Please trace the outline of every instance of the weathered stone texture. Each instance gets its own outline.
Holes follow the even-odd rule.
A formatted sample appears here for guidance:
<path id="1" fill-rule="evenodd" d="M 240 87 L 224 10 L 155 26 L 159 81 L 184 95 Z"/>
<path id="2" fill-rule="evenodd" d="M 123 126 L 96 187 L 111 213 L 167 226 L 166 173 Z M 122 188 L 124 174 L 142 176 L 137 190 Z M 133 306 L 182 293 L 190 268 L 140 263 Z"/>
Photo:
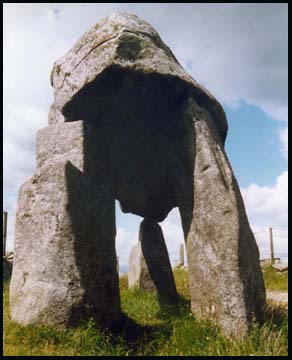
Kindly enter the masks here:
<path id="1" fill-rule="evenodd" d="M 129 262 L 129 272 L 128 279 L 130 288 L 136 286 L 144 290 L 157 292 L 158 298 L 160 302 L 161 306 L 170 305 L 178 313 L 178 299 L 175 282 L 167 249 L 161 228 L 157 223 L 147 219 L 144 219 L 140 225 L 139 238 L 139 242 L 131 250 Z"/>
<path id="2" fill-rule="evenodd" d="M 55 103 L 53 103 L 50 108 L 49 114 L 48 117 L 48 124 L 51 125 L 56 125 L 56 124 L 65 122 L 65 118 L 61 113 L 55 106 Z"/>
<path id="3" fill-rule="evenodd" d="M 163 42 L 153 27 L 133 14 L 116 12 L 94 26 L 82 36 L 68 53 L 55 62 L 51 77 L 51 81 L 55 91 L 55 106 L 62 112 L 65 105 L 69 103 L 78 92 L 83 89 L 92 82 L 107 69 L 113 66 L 129 71 L 131 68 L 146 74 L 153 73 L 166 76 L 171 76 L 179 78 L 196 89 L 202 97 L 216 117 L 221 118 L 222 126 L 227 126 L 226 122 L 222 122 L 224 118 L 222 108 L 215 98 L 204 88 L 199 84 L 188 74 L 184 70 L 171 51 Z"/>
<path id="4" fill-rule="evenodd" d="M 245 335 L 253 315 L 261 321 L 264 313 L 265 293 L 259 261 L 258 249 L 248 223 L 239 189 L 224 150 L 227 124 L 223 108 L 212 95 L 187 74 L 153 28 L 135 15 L 124 13 L 114 13 L 93 27 L 81 37 L 71 50 L 55 63 L 51 75 L 55 98 L 49 114 L 49 127 L 39 130 L 37 141 L 37 173 L 20 188 L 16 224 L 15 255 L 11 286 L 11 314 L 15 321 L 25 324 L 37 321 L 67 326 L 89 313 L 93 314 L 98 324 L 109 326 L 120 317 L 120 305 L 114 243 L 115 231 L 114 199 L 120 200 L 122 211 L 133 213 L 147 219 L 141 223 L 141 249 L 137 248 L 131 256 L 144 257 L 148 271 L 161 299 L 176 299 L 176 292 L 168 256 L 161 230 L 157 222 L 163 221 L 174 207 L 179 206 L 186 241 L 192 308 L 197 315 L 215 318 L 229 335 Z M 143 279 L 145 266 L 139 263 L 138 278 Z M 130 283 L 136 282 L 135 277 L 129 279 Z"/>
<path id="5" fill-rule="evenodd" d="M 38 170 L 49 163 L 54 164 L 52 163 L 68 160 L 77 168 L 83 172 L 84 166 L 84 121 L 77 121 L 73 123 L 60 123 L 54 126 L 49 126 L 39 130 L 37 133 L 37 168 Z"/>
<path id="6" fill-rule="evenodd" d="M 46 130 L 50 133 L 48 151 L 40 158 L 45 159 L 35 176 L 22 185 L 19 194 L 16 222 L 14 267 L 10 290 L 11 318 L 21 324 L 39 322 L 48 323 L 53 325 L 66 326 L 74 324 L 88 316 L 93 316 L 99 325 L 110 326 L 120 318 L 120 306 L 114 237 L 115 239 L 115 220 L 114 199 L 106 188 L 106 176 L 100 177 L 98 181 L 94 176 L 80 171 L 67 160 L 63 160 L 62 151 L 67 154 L 64 148 L 57 140 L 65 137 L 50 127 Z M 63 124 L 58 130 L 74 129 L 72 124 Z M 82 156 L 76 147 L 72 160 L 77 155 L 77 165 Z M 75 135 L 80 135 L 82 124 L 75 124 Z M 52 159 L 57 146 L 61 157 Z"/>
<path id="7" fill-rule="evenodd" d="M 188 264 L 192 309 L 198 317 L 206 316 L 216 319 L 227 334 L 237 336 L 246 334 L 250 322 L 254 316 L 262 322 L 264 317 L 265 291 L 259 261 L 259 252 L 252 232 L 249 226 L 238 186 L 211 118 L 207 111 L 198 108 L 193 101 L 190 105 L 193 113 L 192 119 L 195 132 L 195 152 L 194 191 L 194 210 L 189 219 L 187 234 L 187 246 Z"/>
<path id="8" fill-rule="evenodd" d="M 87 104 L 90 104 L 88 90 L 92 93 L 90 89 L 97 79 L 102 79 L 107 76 L 107 72 L 113 69 L 129 72 L 136 72 L 148 75 L 155 74 L 161 78 L 172 78 L 178 80 L 187 87 L 191 87 L 202 104 L 208 108 L 214 118 L 215 123 L 221 136 L 225 140 L 227 129 L 227 124 L 223 109 L 216 99 L 202 86 L 195 81 L 181 66 L 169 48 L 163 42 L 151 25 L 132 14 L 119 12 L 115 12 L 85 33 L 67 53 L 55 62 L 51 75 L 51 82 L 54 89 L 55 101 L 53 106 L 66 116 L 66 121 L 84 119 L 80 113 L 81 107 L 78 105 L 86 92 Z"/>

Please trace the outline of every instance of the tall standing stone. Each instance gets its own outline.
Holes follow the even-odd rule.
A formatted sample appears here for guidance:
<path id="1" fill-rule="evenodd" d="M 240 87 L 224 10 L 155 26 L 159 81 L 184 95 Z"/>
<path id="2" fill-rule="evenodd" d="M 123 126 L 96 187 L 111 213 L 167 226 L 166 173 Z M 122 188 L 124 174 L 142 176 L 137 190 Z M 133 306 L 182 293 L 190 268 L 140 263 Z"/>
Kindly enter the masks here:
<path id="1" fill-rule="evenodd" d="M 192 309 L 198 317 L 207 317 L 215 320 L 220 324 L 227 335 L 234 336 L 241 336 L 246 334 L 250 323 L 254 318 L 262 322 L 264 318 L 265 292 L 259 260 L 259 251 L 248 222 L 239 188 L 211 117 L 207 111 L 199 107 L 193 99 L 189 98 L 187 116 L 192 118 L 195 136 L 194 180 L 193 211 L 185 210 L 183 204 L 180 208 L 184 219 L 188 261 L 188 266 Z"/>
<path id="2" fill-rule="evenodd" d="M 115 249 L 115 217 L 114 200 L 107 188 L 107 182 L 102 163 L 103 153 L 101 143 L 95 131 L 83 122 L 60 123 L 38 131 L 37 146 L 37 173 L 20 187 L 16 218 L 14 262 L 10 291 L 11 319 L 23 325 L 39 322 L 65 327 L 76 324 L 89 317 L 93 317 L 97 323 L 108 327 L 114 324 L 120 318 L 120 308 Z M 100 158 L 87 159 L 96 171 L 90 172 L 85 165 L 84 141 L 90 142 L 94 153 L 98 153 Z M 91 134 L 91 138 L 83 136 L 87 132 Z"/>

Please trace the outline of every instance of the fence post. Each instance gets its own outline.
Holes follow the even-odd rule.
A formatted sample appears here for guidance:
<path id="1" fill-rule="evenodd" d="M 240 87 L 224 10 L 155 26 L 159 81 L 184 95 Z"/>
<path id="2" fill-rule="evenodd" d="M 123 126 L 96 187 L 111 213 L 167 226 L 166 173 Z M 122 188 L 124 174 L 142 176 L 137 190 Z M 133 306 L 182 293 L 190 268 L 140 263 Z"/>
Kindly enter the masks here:
<path id="1" fill-rule="evenodd" d="M 7 255 L 6 254 L 6 242 L 7 226 L 7 217 L 8 213 L 7 212 L 3 212 L 3 256 Z"/>
<path id="2" fill-rule="evenodd" d="M 180 259 L 179 266 L 183 267 L 184 265 L 184 247 L 182 243 L 180 246 Z"/>
<path id="3" fill-rule="evenodd" d="M 274 253 L 273 238 L 273 232 L 272 227 L 269 228 L 270 242 L 270 249 L 271 263 L 274 264 Z"/>

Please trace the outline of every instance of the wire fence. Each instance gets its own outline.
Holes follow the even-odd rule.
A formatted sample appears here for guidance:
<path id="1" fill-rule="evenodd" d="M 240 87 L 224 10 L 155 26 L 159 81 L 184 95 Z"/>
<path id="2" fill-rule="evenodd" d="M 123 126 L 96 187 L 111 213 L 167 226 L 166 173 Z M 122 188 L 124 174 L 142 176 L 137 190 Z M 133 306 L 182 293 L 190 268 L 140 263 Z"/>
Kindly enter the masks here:
<path id="1" fill-rule="evenodd" d="M 288 263 L 288 231 L 278 228 L 267 227 L 253 231 L 254 236 L 258 246 L 260 254 L 260 259 L 263 260 L 274 258 L 278 259 L 282 262 Z M 184 266 L 187 262 L 185 254 L 185 248 L 184 244 L 180 244 L 177 255 L 174 257 L 178 259 L 174 263 L 179 266 Z M 8 213 L 3 211 L 3 254 L 5 257 L 6 251 L 7 220 Z"/>
<path id="2" fill-rule="evenodd" d="M 284 263 L 288 263 L 288 232 L 282 229 L 276 228 L 267 227 L 267 228 L 257 230 L 253 232 L 255 239 L 259 249 L 260 255 L 260 260 L 271 260 L 272 256 L 274 260 L 278 259 Z M 185 245 L 181 244 L 177 254 L 175 262 L 175 266 L 183 266 L 187 264 L 187 260 L 185 254 Z M 272 249 L 273 255 L 271 252 L 271 245 Z"/>
<path id="3" fill-rule="evenodd" d="M 283 262 L 288 262 L 288 232 L 282 229 L 269 227 L 269 228 L 261 229 L 253 232 L 260 251 L 260 259 L 262 260 L 267 259 L 271 259 L 271 257 L 278 258 Z"/>

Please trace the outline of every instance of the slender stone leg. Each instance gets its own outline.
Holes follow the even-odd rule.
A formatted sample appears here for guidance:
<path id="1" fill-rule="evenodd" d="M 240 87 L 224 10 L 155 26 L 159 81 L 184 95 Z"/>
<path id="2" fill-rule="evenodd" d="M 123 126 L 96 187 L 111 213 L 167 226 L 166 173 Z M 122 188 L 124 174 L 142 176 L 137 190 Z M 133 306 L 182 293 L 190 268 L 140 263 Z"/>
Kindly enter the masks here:
<path id="1" fill-rule="evenodd" d="M 74 324 L 91 316 L 96 320 L 97 324 L 108 327 L 114 324 L 120 318 L 120 304 L 118 284 L 118 275 L 116 270 L 115 237 L 115 220 L 114 199 L 109 190 L 106 177 L 101 176 L 97 178 L 84 170 L 84 163 L 90 160 L 85 158 L 84 143 L 84 123 L 80 121 L 75 123 L 50 126 L 40 131 L 38 135 L 38 163 L 37 173 L 21 187 L 17 206 L 14 263 L 10 291 L 10 300 L 11 316 L 13 320 L 24 325 L 37 322 L 64 327 Z"/>
<path id="2" fill-rule="evenodd" d="M 178 314 L 178 296 L 166 245 L 161 228 L 157 223 L 148 219 L 144 219 L 140 225 L 139 244 L 134 247 L 130 256 L 129 286 L 136 284 L 141 288 L 151 291 L 157 291 L 158 297 L 161 307 L 167 307 Z"/>
<path id="3" fill-rule="evenodd" d="M 252 232 L 249 225 L 239 188 L 222 145 L 219 139 L 213 122 L 208 113 L 194 102 L 189 103 L 188 113 L 191 117 L 195 131 L 194 188 L 193 187 L 194 207 L 191 211 L 189 202 L 179 204 L 186 240 L 192 311 L 199 317 L 206 316 L 213 319 L 220 324 L 224 332 L 230 336 L 241 336 L 247 333 L 249 323 L 254 318 L 263 322 L 265 302 L 265 292 L 259 260 L 259 251 Z"/>

